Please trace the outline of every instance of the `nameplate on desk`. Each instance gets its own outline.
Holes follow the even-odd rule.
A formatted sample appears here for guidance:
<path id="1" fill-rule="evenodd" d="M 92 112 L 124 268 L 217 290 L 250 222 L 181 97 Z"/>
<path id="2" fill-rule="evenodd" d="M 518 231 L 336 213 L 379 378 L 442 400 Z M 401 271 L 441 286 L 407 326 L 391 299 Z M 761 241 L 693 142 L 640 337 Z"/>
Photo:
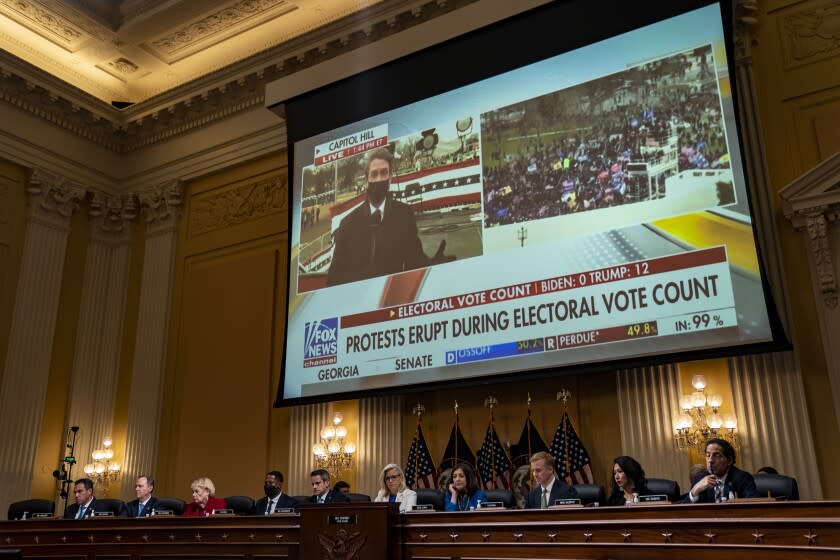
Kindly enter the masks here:
<path id="1" fill-rule="evenodd" d="M 294 509 L 292 508 L 276 508 L 272 513 L 272 515 L 277 514 L 283 514 L 294 513 Z"/>
<path id="2" fill-rule="evenodd" d="M 154 516 L 172 516 L 174 515 L 174 511 L 170 509 L 153 509 L 151 515 Z"/>
<path id="3" fill-rule="evenodd" d="M 582 501 L 578 498 L 568 498 L 566 499 L 555 499 L 553 506 L 580 506 Z"/>
<path id="4" fill-rule="evenodd" d="M 414 505 L 411 511 L 434 511 L 434 506 L 431 504 L 416 504 L 418 505 Z"/>
<path id="5" fill-rule="evenodd" d="M 639 503 L 656 503 L 654 502 L 663 503 L 671 503 L 667 495 L 663 494 L 656 494 L 652 495 L 643 495 L 639 496 Z"/>
<path id="6" fill-rule="evenodd" d="M 211 515 L 218 516 L 230 516 L 235 515 L 235 513 L 233 509 L 229 508 L 224 508 L 220 509 L 214 509 L 211 513 Z"/>
<path id="7" fill-rule="evenodd" d="M 114 512 L 110 511 L 93 511 L 92 516 L 97 518 L 104 517 L 114 517 Z"/>
<path id="8" fill-rule="evenodd" d="M 357 524 L 357 515 L 328 515 L 329 525 Z"/>
<path id="9" fill-rule="evenodd" d="M 54 517 L 53 514 L 49 513 L 33 513 L 31 516 L 32 519 L 51 519 Z"/>
<path id="10" fill-rule="evenodd" d="M 502 502 L 488 501 L 490 502 L 482 502 L 479 509 L 504 509 L 504 503 Z"/>

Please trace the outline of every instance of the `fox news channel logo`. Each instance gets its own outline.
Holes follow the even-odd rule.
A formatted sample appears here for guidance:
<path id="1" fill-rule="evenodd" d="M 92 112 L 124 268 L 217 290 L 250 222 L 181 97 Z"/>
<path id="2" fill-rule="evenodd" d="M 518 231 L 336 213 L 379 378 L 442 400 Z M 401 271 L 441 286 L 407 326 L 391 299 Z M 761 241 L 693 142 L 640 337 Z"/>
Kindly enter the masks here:
<path id="1" fill-rule="evenodd" d="M 312 367 L 337 363 L 338 336 L 338 317 L 305 323 L 304 367 Z"/>

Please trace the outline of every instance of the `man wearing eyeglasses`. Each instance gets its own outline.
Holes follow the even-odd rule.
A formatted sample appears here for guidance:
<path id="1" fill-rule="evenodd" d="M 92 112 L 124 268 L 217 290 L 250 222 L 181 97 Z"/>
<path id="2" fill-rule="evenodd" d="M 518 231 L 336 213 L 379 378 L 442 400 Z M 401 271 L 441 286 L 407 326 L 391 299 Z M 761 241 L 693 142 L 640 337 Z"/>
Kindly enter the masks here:
<path id="1" fill-rule="evenodd" d="M 713 438 L 707 441 L 705 455 L 708 473 L 697 481 L 691 489 L 685 501 L 687 503 L 720 503 L 737 498 L 747 498 L 758 497 L 758 492 L 752 475 L 734 466 L 736 456 L 734 447 L 727 441 L 717 438 Z"/>

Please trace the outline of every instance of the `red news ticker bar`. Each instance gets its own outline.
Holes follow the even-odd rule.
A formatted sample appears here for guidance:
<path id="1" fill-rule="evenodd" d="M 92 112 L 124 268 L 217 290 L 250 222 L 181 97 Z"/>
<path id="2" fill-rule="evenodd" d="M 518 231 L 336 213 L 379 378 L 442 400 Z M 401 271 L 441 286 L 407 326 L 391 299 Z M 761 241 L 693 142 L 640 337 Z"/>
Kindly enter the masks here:
<path id="1" fill-rule="evenodd" d="M 317 166 L 325 163 L 337 161 L 356 154 L 386 145 L 388 141 L 387 136 L 373 139 L 357 144 L 348 147 L 340 150 L 319 156 L 314 158 L 314 164 Z"/>
<path id="2" fill-rule="evenodd" d="M 576 347 L 615 342 L 623 340 L 657 336 L 658 332 L 656 321 L 651 321 L 647 323 L 652 326 L 648 333 L 640 332 L 631 334 L 627 332 L 635 324 L 630 324 L 622 326 L 604 328 L 552 336 L 544 338 L 544 352 L 553 351 Z"/>
<path id="3" fill-rule="evenodd" d="M 419 302 L 398 305 L 341 317 L 341 328 L 349 328 L 388 321 L 443 312 L 512 300 L 613 282 L 727 261 L 725 247 L 721 246 L 686 253 L 682 253 L 556 277 L 549 278 Z"/>

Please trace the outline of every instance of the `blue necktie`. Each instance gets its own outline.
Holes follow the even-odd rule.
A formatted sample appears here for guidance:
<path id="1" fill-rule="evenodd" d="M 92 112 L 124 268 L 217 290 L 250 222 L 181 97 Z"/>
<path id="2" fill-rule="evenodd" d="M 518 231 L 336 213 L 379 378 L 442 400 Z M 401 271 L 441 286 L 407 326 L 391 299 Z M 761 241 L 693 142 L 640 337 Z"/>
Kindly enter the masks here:
<path id="1" fill-rule="evenodd" d="M 79 513 L 77 519 L 83 519 L 85 515 L 86 506 L 80 506 Z"/>
<path id="2" fill-rule="evenodd" d="M 144 507 L 143 503 L 139 503 L 138 506 L 138 517 L 143 515 Z"/>

